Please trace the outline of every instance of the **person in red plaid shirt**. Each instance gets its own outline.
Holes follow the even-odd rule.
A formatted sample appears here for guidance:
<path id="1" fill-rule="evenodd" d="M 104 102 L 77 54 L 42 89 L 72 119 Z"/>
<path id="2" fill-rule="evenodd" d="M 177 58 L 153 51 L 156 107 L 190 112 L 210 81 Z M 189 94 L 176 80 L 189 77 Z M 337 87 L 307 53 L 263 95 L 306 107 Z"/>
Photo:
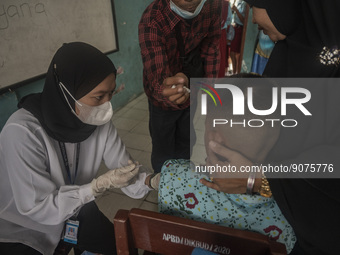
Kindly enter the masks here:
<path id="1" fill-rule="evenodd" d="M 221 8 L 222 2 L 218 0 L 155 0 L 147 7 L 142 16 L 139 25 L 139 41 L 143 63 L 143 79 L 144 89 L 149 101 L 150 122 L 149 127 L 153 145 L 151 159 L 152 165 L 155 172 L 160 172 L 162 164 L 168 159 L 179 158 L 190 159 L 190 153 L 190 109 L 190 78 L 199 77 L 213 78 L 218 76 L 220 58 L 219 49 L 219 43 L 221 31 Z"/>

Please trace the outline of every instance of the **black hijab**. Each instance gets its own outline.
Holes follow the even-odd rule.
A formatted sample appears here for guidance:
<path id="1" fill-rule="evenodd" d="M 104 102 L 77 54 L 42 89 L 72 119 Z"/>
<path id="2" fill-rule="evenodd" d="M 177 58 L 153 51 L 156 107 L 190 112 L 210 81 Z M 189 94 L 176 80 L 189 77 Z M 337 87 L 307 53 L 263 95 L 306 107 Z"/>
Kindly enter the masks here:
<path id="1" fill-rule="evenodd" d="M 116 68 L 110 59 L 100 51 L 94 47 L 88 44 L 80 42 L 66 43 L 56 52 L 50 64 L 42 93 L 28 95 L 19 102 L 18 107 L 26 109 L 34 115 L 39 121 L 44 129 L 50 137 L 62 142 L 77 143 L 85 140 L 94 132 L 96 126 L 86 124 L 79 120 L 72 112 L 59 86 L 59 82 L 63 83 L 64 85 L 74 98 L 78 100 L 94 89 L 100 83 L 111 73 L 116 74 Z M 65 93 L 71 106 L 74 108 L 74 100 Z"/>
<path id="2" fill-rule="evenodd" d="M 245 0 L 249 5 L 264 9 L 266 9 L 267 13 L 277 30 L 281 33 L 287 36 L 293 33 L 297 29 L 297 25 L 299 22 L 300 17 L 299 16 L 299 0 L 259 0 Z"/>
<path id="3" fill-rule="evenodd" d="M 267 10 L 268 15 L 279 32 L 287 36 L 285 40 L 277 42 L 264 71 L 264 75 L 272 77 L 340 77 L 340 63 L 336 64 L 322 63 L 322 58 L 328 53 L 334 53 L 334 50 L 340 49 L 340 35 L 339 31 L 340 17 L 340 1 L 336 0 L 244 0 L 250 4 L 259 8 L 263 8 Z"/>

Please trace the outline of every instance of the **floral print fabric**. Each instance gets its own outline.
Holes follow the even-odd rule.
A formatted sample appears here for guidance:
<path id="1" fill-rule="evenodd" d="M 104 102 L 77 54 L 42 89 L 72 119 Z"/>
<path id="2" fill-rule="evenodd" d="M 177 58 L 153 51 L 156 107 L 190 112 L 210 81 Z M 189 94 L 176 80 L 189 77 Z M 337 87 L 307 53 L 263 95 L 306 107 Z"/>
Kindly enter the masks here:
<path id="1" fill-rule="evenodd" d="M 257 232 L 268 236 L 277 241 L 285 244 L 288 253 L 290 253 L 296 241 L 294 231 L 281 212 L 273 198 L 266 198 L 259 195 L 229 194 L 217 191 L 203 185 L 198 181 L 205 176 L 190 170 L 190 160 L 169 160 L 164 163 L 162 169 L 159 190 L 159 211 L 163 213 L 188 218 L 199 221 L 221 225 L 228 227 Z"/>

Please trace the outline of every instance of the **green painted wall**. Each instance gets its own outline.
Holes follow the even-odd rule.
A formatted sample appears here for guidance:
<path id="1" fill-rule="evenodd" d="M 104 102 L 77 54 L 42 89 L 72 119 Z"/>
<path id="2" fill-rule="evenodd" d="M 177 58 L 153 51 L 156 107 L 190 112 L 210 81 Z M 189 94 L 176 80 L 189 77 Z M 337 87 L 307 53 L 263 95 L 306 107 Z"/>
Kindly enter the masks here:
<path id="1" fill-rule="evenodd" d="M 121 66 L 125 72 L 117 77 L 117 85 L 125 84 L 125 89 L 112 99 L 112 104 L 115 111 L 142 93 L 143 93 L 142 76 L 142 64 L 138 39 L 138 24 L 141 16 L 146 7 L 153 1 L 151 0 L 114 0 L 118 37 L 119 51 L 108 55 L 109 57 L 117 67 Z M 19 100 L 25 95 L 42 91 L 44 80 L 40 80 L 30 83 L 13 91 L 0 95 L 0 131 L 8 118 L 17 108 L 16 106 Z"/>
<path id="2" fill-rule="evenodd" d="M 138 38 L 138 24 L 142 14 L 145 9 L 153 0 L 116 0 L 115 2 L 117 29 L 118 29 L 119 47 L 119 51 L 109 56 L 118 69 L 119 65 L 124 69 L 124 73 L 117 77 L 117 85 L 125 84 L 125 90 L 124 90 L 112 99 L 112 104 L 114 109 L 121 107 L 134 98 L 143 93 L 144 93 L 142 81 L 142 63 Z"/>

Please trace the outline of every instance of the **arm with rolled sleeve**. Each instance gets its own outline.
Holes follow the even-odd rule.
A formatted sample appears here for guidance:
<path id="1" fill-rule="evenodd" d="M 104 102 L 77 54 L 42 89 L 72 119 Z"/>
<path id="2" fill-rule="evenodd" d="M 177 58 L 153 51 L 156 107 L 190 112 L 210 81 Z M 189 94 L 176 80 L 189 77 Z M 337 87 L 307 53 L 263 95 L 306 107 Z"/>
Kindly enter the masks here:
<path id="1" fill-rule="evenodd" d="M 231 25 L 232 21 L 232 13 L 230 5 L 230 3 L 228 3 L 228 11 L 227 18 L 224 24 L 223 25 L 222 29 L 228 29 L 228 26 Z"/>

